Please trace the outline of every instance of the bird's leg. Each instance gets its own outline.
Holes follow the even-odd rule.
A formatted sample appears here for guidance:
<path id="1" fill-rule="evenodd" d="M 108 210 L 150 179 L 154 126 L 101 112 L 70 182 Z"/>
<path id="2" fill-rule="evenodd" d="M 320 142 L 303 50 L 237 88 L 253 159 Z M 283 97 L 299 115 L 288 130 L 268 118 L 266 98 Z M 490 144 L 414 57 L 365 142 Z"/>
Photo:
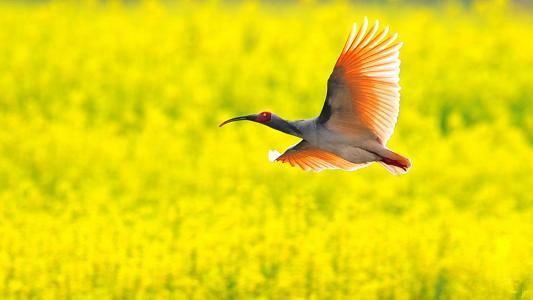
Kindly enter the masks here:
<path id="1" fill-rule="evenodd" d="M 404 169 L 402 170 L 406 170 L 409 168 L 410 164 L 411 163 L 407 160 L 408 161 L 403 160 L 399 160 L 391 159 L 386 157 L 382 157 L 381 160 L 383 162 L 386 164 L 398 167 Z"/>
<path id="2" fill-rule="evenodd" d="M 411 165 L 410 161 L 406 158 L 401 155 L 394 152 L 384 147 L 383 147 L 375 154 L 377 154 L 381 157 L 381 161 L 389 165 L 395 166 L 404 169 L 402 170 L 407 170 Z"/>

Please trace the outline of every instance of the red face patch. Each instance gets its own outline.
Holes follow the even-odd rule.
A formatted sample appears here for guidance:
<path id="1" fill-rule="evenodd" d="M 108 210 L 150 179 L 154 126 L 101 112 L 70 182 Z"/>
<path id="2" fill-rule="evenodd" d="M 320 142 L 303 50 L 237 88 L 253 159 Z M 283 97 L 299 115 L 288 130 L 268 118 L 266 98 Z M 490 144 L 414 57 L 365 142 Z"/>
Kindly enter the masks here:
<path id="1" fill-rule="evenodd" d="M 261 113 L 257 115 L 256 121 L 262 123 L 269 122 L 271 119 L 272 114 L 269 112 L 261 112 Z"/>

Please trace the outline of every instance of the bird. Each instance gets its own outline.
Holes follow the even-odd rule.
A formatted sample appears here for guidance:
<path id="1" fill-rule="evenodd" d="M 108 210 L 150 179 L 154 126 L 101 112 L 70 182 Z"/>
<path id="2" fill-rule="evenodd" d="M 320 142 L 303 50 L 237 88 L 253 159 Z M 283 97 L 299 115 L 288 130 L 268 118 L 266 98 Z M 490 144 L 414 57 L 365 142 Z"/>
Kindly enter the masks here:
<path id="1" fill-rule="evenodd" d="M 374 162 L 381 164 L 386 170 L 395 175 L 406 174 L 412 164 L 409 159 L 389 149 L 386 145 L 394 130 L 398 118 L 400 97 L 399 74 L 400 68 L 399 51 L 403 44 L 397 41 L 398 33 L 389 34 L 389 27 L 380 30 L 379 20 L 370 28 L 366 16 L 360 27 L 355 23 L 328 79 L 326 98 L 319 116 L 309 119 L 290 121 L 268 111 L 232 118 L 221 123 L 219 127 L 232 122 L 245 120 L 255 122 L 301 139 L 297 144 L 289 148 L 283 154 L 270 150 L 269 155 L 270 160 L 289 164 L 307 171 L 311 170 L 318 172 L 329 169 L 338 169 L 348 171 L 353 171 L 367 166 Z"/>

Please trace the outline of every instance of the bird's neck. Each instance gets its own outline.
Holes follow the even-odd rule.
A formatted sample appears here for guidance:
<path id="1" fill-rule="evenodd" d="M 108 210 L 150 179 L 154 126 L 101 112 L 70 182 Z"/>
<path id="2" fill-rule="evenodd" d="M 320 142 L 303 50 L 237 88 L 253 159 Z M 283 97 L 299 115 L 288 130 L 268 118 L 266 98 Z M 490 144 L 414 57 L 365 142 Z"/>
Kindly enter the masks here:
<path id="1" fill-rule="evenodd" d="M 272 119 L 270 123 L 264 124 L 272 128 L 290 135 L 296 136 L 301 138 L 304 136 L 303 135 L 297 124 L 300 121 L 289 121 L 279 118 L 275 119 Z"/>

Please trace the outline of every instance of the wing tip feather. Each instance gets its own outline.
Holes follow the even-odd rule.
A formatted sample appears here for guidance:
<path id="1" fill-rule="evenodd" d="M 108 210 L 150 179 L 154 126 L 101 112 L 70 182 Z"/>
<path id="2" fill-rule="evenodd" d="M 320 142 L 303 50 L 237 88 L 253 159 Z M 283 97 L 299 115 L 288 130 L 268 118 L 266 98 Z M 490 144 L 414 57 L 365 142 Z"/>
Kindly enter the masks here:
<path id="1" fill-rule="evenodd" d="M 353 106 L 355 113 L 354 117 L 360 116 L 364 124 L 382 140 L 387 141 L 392 134 L 397 121 L 399 101 L 399 78 L 400 68 L 399 51 L 404 42 L 398 41 L 398 33 L 390 31 L 390 27 L 386 26 L 380 31 L 380 22 L 376 19 L 372 28 L 368 29 L 368 19 L 365 15 L 359 29 L 354 22 L 353 29 L 337 62 L 332 76 L 341 78 L 346 82 L 352 96 Z"/>

